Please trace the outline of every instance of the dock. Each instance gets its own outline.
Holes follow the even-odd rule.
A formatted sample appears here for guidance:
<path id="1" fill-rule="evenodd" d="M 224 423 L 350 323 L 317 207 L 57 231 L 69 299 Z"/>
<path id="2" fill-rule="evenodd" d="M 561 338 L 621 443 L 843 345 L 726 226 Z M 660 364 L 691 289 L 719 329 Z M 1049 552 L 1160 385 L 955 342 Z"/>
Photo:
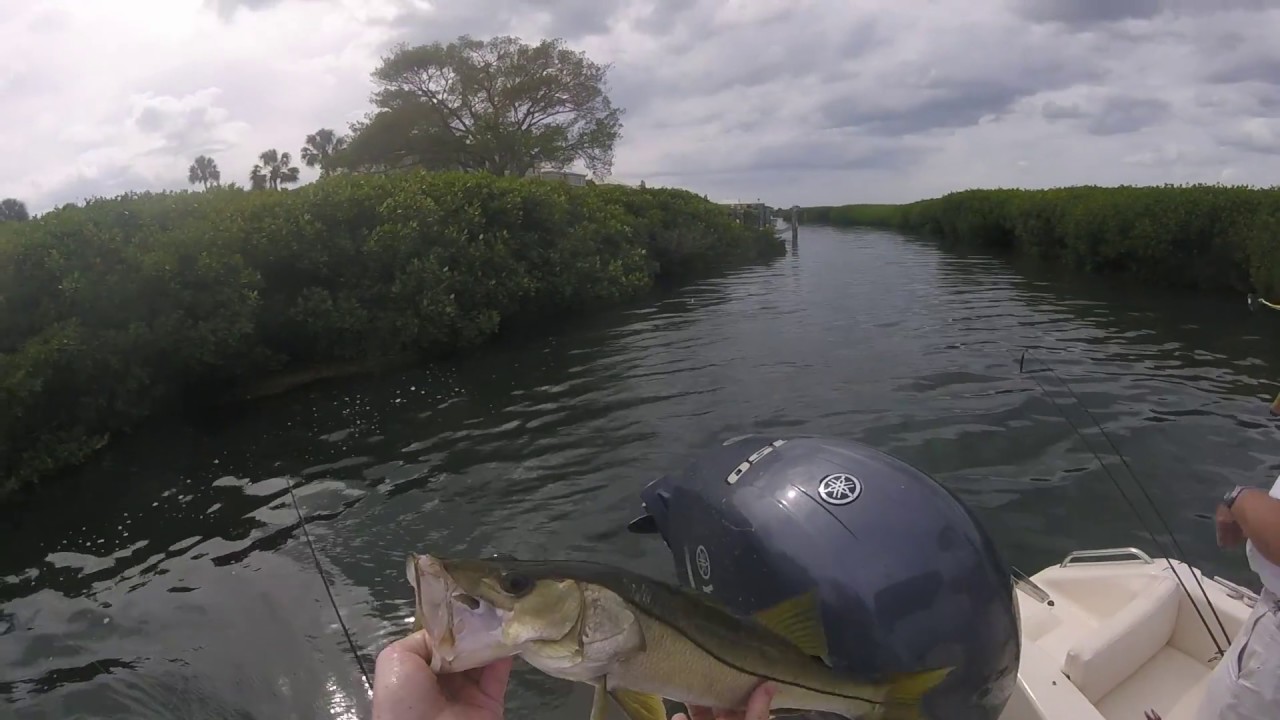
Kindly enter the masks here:
<path id="1" fill-rule="evenodd" d="M 761 202 L 749 203 L 735 202 L 737 203 L 721 203 L 721 205 L 729 209 L 734 218 L 740 223 L 761 229 L 774 225 L 774 209 Z"/>

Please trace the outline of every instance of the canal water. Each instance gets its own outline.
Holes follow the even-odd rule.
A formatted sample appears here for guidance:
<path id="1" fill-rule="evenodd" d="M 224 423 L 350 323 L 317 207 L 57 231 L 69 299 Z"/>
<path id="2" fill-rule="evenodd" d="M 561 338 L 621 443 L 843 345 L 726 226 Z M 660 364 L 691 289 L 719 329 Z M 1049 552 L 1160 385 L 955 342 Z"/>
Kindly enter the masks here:
<path id="1" fill-rule="evenodd" d="M 796 248 L 781 258 L 565 324 L 550 333 L 508 339 L 456 363 L 308 388 L 199 425 L 161 421 L 123 439 L 66 482 L 48 485 L 27 507 L 0 520 L 0 715 L 21 718 L 367 718 L 368 697 L 308 551 L 283 478 L 291 478 L 336 600 L 368 667 L 379 647 L 407 630 L 411 610 L 403 560 L 408 551 L 599 559 L 674 579 L 674 567 L 659 540 L 626 533 L 641 486 L 714 443 L 744 433 L 833 435 L 868 442 L 928 471 L 973 508 L 1013 564 L 1030 573 L 1077 547 L 1129 545 L 1156 550 L 1089 449 L 1107 449 L 1096 430 L 1079 437 L 1070 425 L 1093 427 L 1071 393 L 1107 428 L 1190 556 L 1207 570 L 1255 586 L 1241 555 L 1217 550 L 1209 517 L 1216 497 L 1233 483 L 1268 483 L 1280 469 L 1280 444 L 1266 405 L 1277 389 L 1280 316 L 1249 315 L 1244 299 L 1162 292 L 939 249 L 929 243 L 884 231 L 803 228 Z M 511 718 L 586 716 L 591 691 L 517 667 L 510 691 Z M 1107 460 L 1131 497 L 1142 498 L 1117 461 Z M 1019 353 L 1030 348 L 1027 370 L 1048 366 L 1056 373 L 1019 374 Z"/>

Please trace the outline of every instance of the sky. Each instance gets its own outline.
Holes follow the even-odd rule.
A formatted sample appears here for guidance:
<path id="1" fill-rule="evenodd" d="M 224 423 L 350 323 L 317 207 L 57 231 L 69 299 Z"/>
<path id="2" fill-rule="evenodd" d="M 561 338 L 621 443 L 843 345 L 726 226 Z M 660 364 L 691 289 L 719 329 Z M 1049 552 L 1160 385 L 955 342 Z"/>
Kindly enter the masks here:
<path id="1" fill-rule="evenodd" d="M 722 201 L 763 201 L 775 206 L 910 201 L 965 188 L 1218 182 L 1271 186 L 1280 175 L 1280 0 L 520 0 L 0 0 L 0 197 L 18 197 L 35 213 L 92 196 L 187 187 L 187 167 L 198 153 L 214 156 L 226 181 L 246 183 L 257 154 L 272 147 L 298 154 L 305 135 L 323 126 L 343 130 L 370 109 L 371 71 L 394 44 L 510 34 L 531 42 L 557 36 L 598 62 L 611 63 L 608 92 L 625 113 L 611 180 L 683 187 Z"/>

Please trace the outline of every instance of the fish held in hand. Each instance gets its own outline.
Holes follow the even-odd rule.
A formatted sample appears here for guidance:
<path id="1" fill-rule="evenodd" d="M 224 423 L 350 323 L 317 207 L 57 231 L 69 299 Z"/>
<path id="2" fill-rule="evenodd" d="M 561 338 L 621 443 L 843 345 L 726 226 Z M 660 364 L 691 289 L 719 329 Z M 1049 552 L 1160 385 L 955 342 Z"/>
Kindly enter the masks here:
<path id="1" fill-rule="evenodd" d="M 944 679 L 952 668 L 901 674 L 875 682 L 836 671 L 821 660 L 827 653 L 816 594 L 812 591 L 745 619 L 734 614 L 708 596 L 611 566 L 583 561 L 524 561 L 507 558 L 477 559 L 442 559 L 427 555 L 409 555 L 406 569 L 415 594 L 415 623 L 425 628 L 433 643 L 432 670 L 457 673 L 516 655 L 549 676 L 591 684 L 597 690 L 591 718 L 603 720 L 604 695 L 612 696 L 631 720 L 667 720 L 661 697 L 689 704 L 742 710 L 751 692 L 763 679 L 777 685 L 773 709 L 829 711 L 852 719 L 913 720 L 920 717 L 921 698 Z"/>

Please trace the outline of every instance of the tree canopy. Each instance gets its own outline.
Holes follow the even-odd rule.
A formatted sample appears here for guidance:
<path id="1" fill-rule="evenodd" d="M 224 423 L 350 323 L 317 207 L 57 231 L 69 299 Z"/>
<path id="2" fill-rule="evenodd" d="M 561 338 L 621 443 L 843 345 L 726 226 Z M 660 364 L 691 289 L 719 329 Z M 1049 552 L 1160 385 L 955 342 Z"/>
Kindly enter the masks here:
<path id="1" fill-rule="evenodd" d="M 449 44 L 397 45 L 371 73 L 376 88 L 371 98 L 375 108 L 363 120 L 350 124 L 350 135 L 325 127 L 305 136 L 299 158 L 304 166 L 318 169 L 321 178 L 343 171 L 382 173 L 406 169 L 482 172 L 495 175 L 522 176 L 539 169 L 563 170 L 579 161 L 600 181 L 612 172 L 614 147 L 621 134 L 623 109 L 614 107 L 607 93 L 607 74 L 611 66 L 595 63 L 582 52 L 570 50 L 561 39 L 544 40 L 533 46 L 509 35 L 481 41 L 464 34 Z M 272 149 L 262 152 L 249 174 L 250 190 L 274 190 L 300 181 L 300 170 L 290 153 Z M 202 154 L 188 167 L 188 182 L 206 189 L 223 186 L 217 161 Z M 0 220 L 27 218 L 25 207 L 13 199 L 0 206 Z"/>
<path id="2" fill-rule="evenodd" d="M 220 182 L 220 171 L 215 160 L 205 155 L 196 156 L 194 161 L 189 167 L 188 180 L 190 184 L 200 184 L 206 189 L 211 185 L 217 186 Z"/>
<path id="3" fill-rule="evenodd" d="M 345 147 L 349 140 L 347 136 L 338 136 L 332 128 L 322 128 L 306 136 L 301 152 L 301 158 L 304 164 L 308 167 L 320 169 L 320 176 L 325 177 L 334 171 L 336 165 L 335 161 L 336 155 Z"/>
<path id="4" fill-rule="evenodd" d="M 596 178 L 605 178 L 612 170 L 614 145 L 620 136 L 622 110 L 613 106 L 607 94 L 606 76 L 610 66 L 598 64 L 556 39 L 530 45 L 507 35 L 484 41 L 464 35 L 451 43 L 396 47 L 372 73 L 377 89 L 371 99 L 376 108 L 364 121 L 352 125 L 353 136 L 340 161 L 353 169 L 378 171 L 403 167 L 481 171 L 499 175 L 522 175 L 538 167 L 564 168 L 580 160 Z"/>
<path id="5" fill-rule="evenodd" d="M 0 201 L 0 222 L 11 221 L 25 221 L 30 219 L 30 215 L 26 206 L 23 202 L 14 198 L 7 198 Z"/>
<path id="6" fill-rule="evenodd" d="M 269 189 L 276 190 L 283 184 L 297 183 L 300 178 L 300 169 L 292 164 L 292 156 L 288 151 L 281 153 L 274 148 L 262 152 L 259 157 L 260 162 L 254 165 L 250 174 L 251 188 L 257 190 Z"/>

